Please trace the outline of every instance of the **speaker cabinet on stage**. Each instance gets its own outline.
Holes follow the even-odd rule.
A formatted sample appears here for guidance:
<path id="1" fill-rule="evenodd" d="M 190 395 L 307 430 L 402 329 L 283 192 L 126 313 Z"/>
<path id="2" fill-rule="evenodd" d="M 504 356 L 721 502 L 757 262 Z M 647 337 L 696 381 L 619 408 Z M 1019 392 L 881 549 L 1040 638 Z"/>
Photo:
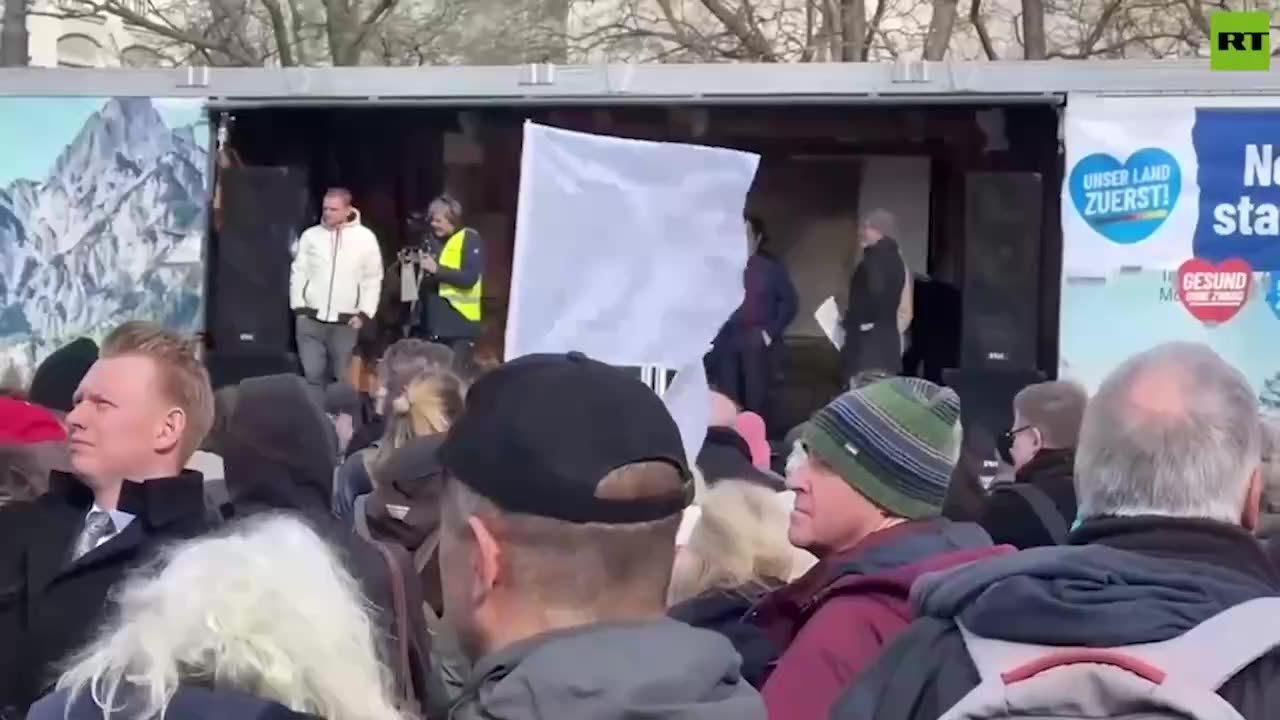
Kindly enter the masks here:
<path id="1" fill-rule="evenodd" d="M 307 180 L 304 171 L 285 167 L 238 167 L 221 170 L 221 227 L 211 251 L 212 266 L 210 281 L 211 296 L 209 325 L 213 347 L 229 351 L 241 345 L 257 345 L 282 354 L 289 351 L 293 332 L 289 293 L 291 246 L 306 224 Z"/>
<path id="2" fill-rule="evenodd" d="M 280 374 L 301 374 L 300 362 L 295 354 L 263 345 L 243 344 L 228 349 L 212 350 L 206 354 L 205 363 L 209 373 L 212 387 L 216 390 L 229 385 L 236 385 L 241 381 L 249 378 Z"/>
<path id="3" fill-rule="evenodd" d="M 1039 278 L 1043 190 L 1039 173 L 970 173 L 966 175 L 965 192 L 964 276 L 962 306 L 961 366 L 966 368 L 1031 369 L 1037 367 L 1037 349 L 1040 283 Z"/>
<path id="4" fill-rule="evenodd" d="M 961 460 L 956 471 L 965 477 L 953 477 L 952 490 L 949 494 L 947 516 L 953 519 L 971 519 L 980 509 L 982 488 L 997 472 L 996 437 L 1012 428 L 1013 418 L 1012 402 L 1015 395 L 1029 385 L 1045 381 L 1044 373 L 1033 370 L 946 369 L 943 374 L 944 383 L 956 392 L 960 399 L 963 430 Z"/>

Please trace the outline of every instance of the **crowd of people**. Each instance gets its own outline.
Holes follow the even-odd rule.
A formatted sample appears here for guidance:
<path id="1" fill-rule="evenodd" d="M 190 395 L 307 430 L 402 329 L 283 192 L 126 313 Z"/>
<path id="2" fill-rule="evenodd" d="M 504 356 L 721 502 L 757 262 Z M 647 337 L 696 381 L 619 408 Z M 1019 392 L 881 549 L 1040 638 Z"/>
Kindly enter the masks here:
<path id="1" fill-rule="evenodd" d="M 481 372 L 442 344 L 406 338 L 387 349 L 368 397 L 342 382 L 317 390 L 298 374 L 255 377 L 214 391 L 192 341 L 149 323 L 128 321 L 97 345 L 82 339 L 49 356 L 27 388 L 7 388 L 0 402 L 0 712 L 4 720 L 203 718 L 374 720 L 452 719 L 917 720 L 1035 717 L 1267 718 L 1280 704 L 1280 566 L 1268 540 L 1279 438 L 1244 377 L 1205 345 L 1171 342 L 1133 357 L 1112 372 L 1092 396 L 1068 381 L 1032 384 L 1013 399 L 1014 422 L 1000 446 L 1014 478 L 991 488 L 975 518 L 944 517 L 961 448 L 963 408 L 955 392 L 919 378 L 865 374 L 793 432 L 778 473 L 760 416 L 713 391 L 707 441 L 692 461 L 660 397 L 631 374 L 576 353 L 525 356 Z"/>

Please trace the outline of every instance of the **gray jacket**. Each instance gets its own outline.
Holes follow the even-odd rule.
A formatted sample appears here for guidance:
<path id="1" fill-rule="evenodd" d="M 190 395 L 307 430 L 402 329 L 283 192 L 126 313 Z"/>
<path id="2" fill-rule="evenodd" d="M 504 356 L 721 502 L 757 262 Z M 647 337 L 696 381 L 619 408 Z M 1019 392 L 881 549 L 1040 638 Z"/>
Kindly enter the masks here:
<path id="1" fill-rule="evenodd" d="M 626 623 L 605 623 L 546 633 L 515 644 L 480 660 L 449 716 L 450 720 L 606 720 L 624 717 L 633 720 L 765 720 L 767 714 L 759 694 L 740 677 L 740 658 L 725 637 L 664 618 Z"/>

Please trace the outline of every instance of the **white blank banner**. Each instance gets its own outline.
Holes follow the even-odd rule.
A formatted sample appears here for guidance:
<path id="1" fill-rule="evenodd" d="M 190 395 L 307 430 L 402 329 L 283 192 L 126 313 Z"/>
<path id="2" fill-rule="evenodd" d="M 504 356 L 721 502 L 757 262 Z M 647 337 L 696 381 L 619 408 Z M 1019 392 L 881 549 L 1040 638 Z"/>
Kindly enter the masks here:
<path id="1" fill-rule="evenodd" d="M 614 365 L 658 365 L 677 370 L 703 355 L 722 324 L 743 299 L 742 274 L 747 258 L 742 212 L 759 159 L 752 154 L 718 148 L 632 140 L 573 132 L 525 123 L 513 272 L 505 344 L 508 360 L 529 353 L 579 351 Z"/>
<path id="2" fill-rule="evenodd" d="M 701 362 L 719 328 L 742 302 L 747 249 L 742 213 L 760 159 L 757 155 L 719 148 L 632 140 L 573 132 L 525 123 L 519 202 L 505 345 L 507 360 L 534 353 L 579 351 L 604 362 L 624 366 L 656 365 L 679 373 L 663 398 L 680 428 L 690 462 L 697 455 L 706 433 L 708 394 Z"/>

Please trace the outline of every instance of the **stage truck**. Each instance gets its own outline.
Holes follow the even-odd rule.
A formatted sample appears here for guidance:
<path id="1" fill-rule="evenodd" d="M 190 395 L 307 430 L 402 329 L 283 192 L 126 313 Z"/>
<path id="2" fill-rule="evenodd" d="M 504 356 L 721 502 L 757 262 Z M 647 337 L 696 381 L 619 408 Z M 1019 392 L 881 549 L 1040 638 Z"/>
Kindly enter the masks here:
<path id="1" fill-rule="evenodd" d="M 486 240 L 483 357 L 500 358 L 520 165 L 521 125 L 527 119 L 564 128 L 636 138 L 726 146 L 758 152 L 763 159 L 746 208 L 765 220 L 767 250 L 784 261 L 800 294 L 800 312 L 784 339 L 772 426 L 785 432 L 842 387 L 835 353 L 812 315 L 825 298 L 842 296 L 855 261 L 858 217 L 879 208 L 895 215 L 902 254 L 916 277 L 915 310 L 904 369 L 961 388 L 974 457 L 988 457 L 990 436 L 1008 426 L 1010 393 L 1039 377 L 1068 377 L 1092 387 L 1124 356 L 1167 338 L 1206 339 L 1243 367 L 1265 403 L 1280 405 L 1280 370 L 1258 344 L 1280 324 L 1280 295 L 1270 278 L 1280 261 L 1280 171 L 1265 126 L 1275 127 L 1280 84 L 1277 72 L 1211 72 L 1204 61 L 1010 62 L 238 69 L 0 69 L 0 358 L 26 371 L 56 345 L 80 334 L 100 335 L 121 318 L 145 317 L 205 333 L 212 368 L 223 358 L 253 358 L 264 368 L 292 349 L 287 291 L 290 244 L 315 219 L 325 187 L 350 188 L 364 224 L 376 232 L 389 268 L 400 250 L 422 239 L 421 210 L 446 189 L 463 203 L 466 221 Z M 393 274 L 387 276 L 378 336 L 362 339 L 367 355 L 401 329 L 406 315 Z M 570 265 L 561 282 L 576 282 Z"/>

